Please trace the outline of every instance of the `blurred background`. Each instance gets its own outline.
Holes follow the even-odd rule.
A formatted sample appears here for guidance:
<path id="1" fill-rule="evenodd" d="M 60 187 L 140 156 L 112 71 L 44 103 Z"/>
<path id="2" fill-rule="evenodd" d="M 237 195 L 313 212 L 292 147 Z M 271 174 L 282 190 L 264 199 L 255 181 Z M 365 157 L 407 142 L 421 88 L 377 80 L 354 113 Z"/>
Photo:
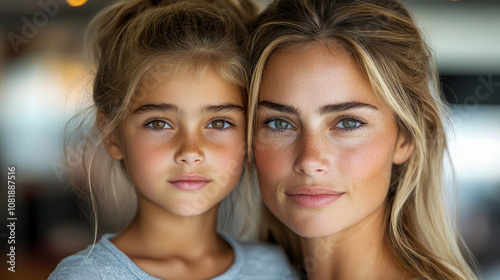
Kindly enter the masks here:
<path id="1" fill-rule="evenodd" d="M 89 204 L 79 201 L 69 183 L 68 166 L 63 163 L 61 134 L 64 124 L 80 107 L 84 96 L 89 94 L 89 77 L 82 54 L 85 28 L 90 20 L 99 10 L 115 1 L 18 0 L 14 1 L 0 0 L 0 178 L 0 279 L 46 279 L 61 259 L 86 247 L 93 239 L 92 227 L 86 216 Z M 414 15 L 436 55 L 440 70 L 442 86 L 453 111 L 453 127 L 450 131 L 450 153 L 455 166 L 456 180 L 459 190 L 458 197 L 460 229 L 466 242 L 478 260 L 483 279 L 500 280 L 500 1 L 492 0 L 408 0 L 404 1 Z M 15 215 L 8 216 L 7 167 L 16 167 Z M 6 226 L 15 217 L 16 273 L 8 271 L 10 229 Z M 264 7 L 271 1 L 261 0 L 259 4 Z M 78 160 L 70 164 L 78 166 Z"/>

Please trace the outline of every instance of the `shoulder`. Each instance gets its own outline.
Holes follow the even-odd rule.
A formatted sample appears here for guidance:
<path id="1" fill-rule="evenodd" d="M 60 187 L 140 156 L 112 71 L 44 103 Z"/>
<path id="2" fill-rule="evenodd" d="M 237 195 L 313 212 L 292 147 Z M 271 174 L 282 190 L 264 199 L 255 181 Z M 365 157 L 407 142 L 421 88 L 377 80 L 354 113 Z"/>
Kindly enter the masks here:
<path id="1" fill-rule="evenodd" d="M 107 234 L 97 243 L 93 247 L 91 246 L 77 253 L 62 260 L 48 278 L 50 280 L 71 280 L 116 279 L 144 279 L 143 275 L 147 279 L 155 279 L 136 267 L 130 259 L 110 242 L 109 240 L 113 235 Z"/>
<path id="2" fill-rule="evenodd" d="M 235 262 L 233 266 L 241 265 L 237 275 L 237 279 L 263 279 L 288 280 L 297 279 L 283 249 L 276 245 L 265 243 L 260 243 L 244 241 L 239 241 L 232 239 L 230 242 L 235 252 Z"/>
<path id="3" fill-rule="evenodd" d="M 101 279 L 100 274 L 104 267 L 103 266 L 110 261 L 105 249 L 98 242 L 94 247 L 90 246 L 83 250 L 62 260 L 51 274 L 48 280 L 79 279 Z"/>

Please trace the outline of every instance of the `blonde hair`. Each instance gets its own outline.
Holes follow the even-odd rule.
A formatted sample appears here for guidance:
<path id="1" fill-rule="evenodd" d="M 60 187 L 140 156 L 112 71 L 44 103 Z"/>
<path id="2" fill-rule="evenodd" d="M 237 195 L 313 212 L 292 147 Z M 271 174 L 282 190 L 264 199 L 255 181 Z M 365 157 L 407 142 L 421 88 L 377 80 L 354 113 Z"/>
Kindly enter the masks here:
<path id="1" fill-rule="evenodd" d="M 378 98 L 387 104 L 392 109 L 400 131 L 414 143 L 414 150 L 409 160 L 403 164 L 393 167 L 391 183 L 387 199 L 387 223 L 386 234 L 401 265 L 413 275 L 426 279 L 477 279 L 474 271 L 468 261 L 472 261 L 472 257 L 462 241 L 445 201 L 446 195 L 443 179 L 443 168 L 447 145 L 444 122 L 447 118 L 446 107 L 441 98 L 437 82 L 437 72 L 432 61 L 432 56 L 419 31 L 407 10 L 396 0 L 367 0 L 345 1 L 317 0 L 277 0 L 254 21 L 251 45 L 251 82 L 250 86 L 248 148 L 250 154 L 260 87 L 264 69 L 271 56 L 286 45 L 326 42 L 340 45 L 352 54 L 367 76 Z M 288 229 L 266 210 L 261 238 L 265 240 L 272 240 L 284 246 L 295 265 L 301 266 L 302 254 L 297 236 Z"/>
<path id="2" fill-rule="evenodd" d="M 153 87 L 171 75 L 181 75 L 188 72 L 201 73 L 207 70 L 212 71 L 229 83 L 238 87 L 244 100 L 247 100 L 248 74 L 247 58 L 248 34 L 248 23 L 256 14 L 256 8 L 250 0 L 148 0 L 134 0 L 119 2 L 103 10 L 89 25 L 89 47 L 91 62 L 95 66 L 91 107 L 75 117 L 70 123 L 83 119 L 73 132 L 67 135 L 65 150 L 79 149 L 82 155 L 88 187 L 87 191 L 83 191 L 90 200 L 95 224 L 95 239 L 97 235 L 97 208 L 112 212 L 116 221 L 112 226 L 113 230 L 121 230 L 129 223 L 136 211 L 137 198 L 134 187 L 121 161 L 112 160 L 103 148 L 102 142 L 104 137 L 119 130 L 121 124 L 130 112 L 132 102 L 137 101 Z M 240 186 L 232 192 L 229 199 L 225 199 L 220 207 L 234 207 L 233 199 L 241 199 L 249 206 L 247 188 Z M 100 131 L 96 122 L 96 112 L 102 112 L 108 121 L 105 127 Z M 229 219 L 232 211 L 219 211 L 219 221 Z M 83 141 L 75 131 L 85 129 L 89 130 Z M 229 223 L 218 223 L 221 230 L 228 230 Z"/>

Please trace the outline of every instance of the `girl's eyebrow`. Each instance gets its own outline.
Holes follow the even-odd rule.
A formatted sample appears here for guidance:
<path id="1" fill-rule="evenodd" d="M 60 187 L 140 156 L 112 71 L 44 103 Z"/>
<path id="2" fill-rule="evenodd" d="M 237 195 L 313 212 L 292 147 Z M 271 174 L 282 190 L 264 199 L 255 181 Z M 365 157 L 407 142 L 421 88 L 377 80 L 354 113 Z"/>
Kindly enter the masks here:
<path id="1" fill-rule="evenodd" d="M 319 115 L 325 115 L 325 114 L 337 112 L 360 108 L 368 108 L 374 110 L 379 110 L 376 106 L 366 103 L 353 101 L 354 102 L 347 102 L 334 104 L 330 104 L 323 106 L 319 109 Z M 296 107 L 276 103 L 268 101 L 259 101 L 258 105 L 277 111 L 299 115 L 299 111 Z"/>
<path id="2" fill-rule="evenodd" d="M 235 104 L 227 103 L 229 104 L 215 105 L 205 106 L 200 110 L 203 112 L 208 111 L 212 112 L 231 111 L 239 111 L 244 113 L 245 111 L 245 109 L 241 106 Z"/>
<path id="3" fill-rule="evenodd" d="M 141 106 L 133 111 L 133 114 L 142 114 L 150 112 L 169 111 L 173 111 L 176 113 L 180 113 L 182 110 L 177 106 L 173 104 L 163 103 L 159 103 L 157 104 L 146 104 Z M 208 111 L 212 112 L 231 111 L 238 111 L 245 112 L 244 107 L 234 104 L 224 104 L 220 105 L 211 105 L 203 106 L 200 111 L 204 112 Z"/>
<path id="4" fill-rule="evenodd" d="M 164 103 L 160 103 L 156 104 L 146 104 L 141 106 L 133 111 L 133 114 L 141 114 L 154 111 L 172 111 L 179 112 L 180 110 L 176 105 Z"/>

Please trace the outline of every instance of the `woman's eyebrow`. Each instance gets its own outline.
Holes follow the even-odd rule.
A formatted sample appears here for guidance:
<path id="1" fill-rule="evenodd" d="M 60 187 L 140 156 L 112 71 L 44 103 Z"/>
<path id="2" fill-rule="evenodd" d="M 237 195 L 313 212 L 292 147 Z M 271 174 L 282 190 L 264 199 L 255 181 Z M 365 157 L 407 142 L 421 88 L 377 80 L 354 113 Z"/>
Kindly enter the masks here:
<path id="1" fill-rule="evenodd" d="M 373 110 L 377 110 L 379 109 L 375 106 L 367 103 L 359 102 L 346 102 L 342 103 L 332 104 L 326 105 L 324 106 L 319 109 L 319 113 L 320 115 L 324 115 L 330 113 L 338 112 L 341 111 L 345 111 L 353 109 L 362 108 L 368 108 Z"/>
<path id="2" fill-rule="evenodd" d="M 376 106 L 366 103 L 353 101 L 354 102 L 348 102 L 333 104 L 329 104 L 324 106 L 319 109 L 319 114 L 322 115 L 341 111 L 345 111 L 358 108 L 368 108 L 374 110 L 379 110 Z M 262 101 L 258 103 L 259 107 L 262 106 L 274 110 L 287 113 L 291 113 L 297 115 L 299 114 L 299 110 L 292 106 L 284 105 L 268 101 Z"/>
<path id="3" fill-rule="evenodd" d="M 291 113 L 297 115 L 299 114 L 299 110 L 296 108 L 292 106 L 284 105 L 268 101 L 260 101 L 258 104 L 259 107 L 265 107 L 274 110 L 286 113 Z"/>
<path id="4" fill-rule="evenodd" d="M 181 110 L 176 105 L 165 103 L 159 103 L 157 104 L 146 104 L 139 107 L 133 111 L 133 114 L 141 114 L 149 112 L 166 111 L 171 111 L 178 112 Z"/>

